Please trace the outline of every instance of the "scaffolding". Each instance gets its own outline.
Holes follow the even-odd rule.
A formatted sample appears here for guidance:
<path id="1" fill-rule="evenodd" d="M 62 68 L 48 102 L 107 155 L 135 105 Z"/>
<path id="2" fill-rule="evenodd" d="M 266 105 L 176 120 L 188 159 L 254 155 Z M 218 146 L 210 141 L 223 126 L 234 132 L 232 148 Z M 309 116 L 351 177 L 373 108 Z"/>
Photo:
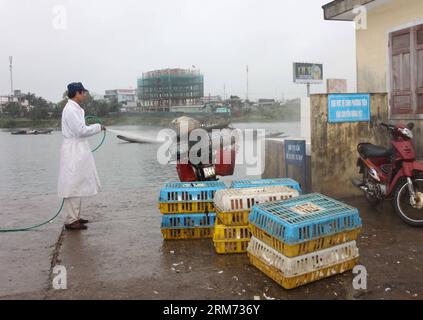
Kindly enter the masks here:
<path id="1" fill-rule="evenodd" d="M 197 70 L 175 69 L 164 69 L 143 73 L 142 77 L 138 79 L 138 96 L 144 109 L 155 111 L 169 111 L 171 106 L 183 106 L 196 105 L 202 102 L 200 100 L 204 95 L 204 79 L 202 74 Z"/>

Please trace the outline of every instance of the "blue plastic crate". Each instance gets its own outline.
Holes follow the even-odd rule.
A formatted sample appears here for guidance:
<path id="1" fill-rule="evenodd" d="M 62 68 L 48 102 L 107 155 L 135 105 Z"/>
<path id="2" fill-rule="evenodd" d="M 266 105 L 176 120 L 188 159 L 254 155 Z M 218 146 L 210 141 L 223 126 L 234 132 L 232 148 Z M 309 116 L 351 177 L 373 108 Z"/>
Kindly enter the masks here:
<path id="1" fill-rule="evenodd" d="M 226 185 L 222 182 L 216 181 L 207 181 L 203 182 L 176 182 L 166 183 L 164 187 L 160 191 L 159 202 L 174 202 L 205 201 L 209 202 L 213 201 L 214 195 L 217 190 L 226 189 Z"/>
<path id="2" fill-rule="evenodd" d="M 162 217 L 162 221 L 161 228 L 168 229 L 175 229 L 196 228 L 202 228 L 213 227 L 215 223 L 216 218 L 216 214 L 212 213 L 207 214 L 181 214 L 165 215 Z"/>
<path id="3" fill-rule="evenodd" d="M 230 187 L 233 188 L 250 188 L 268 186 L 285 186 L 290 187 L 296 190 L 302 195 L 302 191 L 299 183 L 292 179 L 286 178 L 276 178 L 274 179 L 267 179 L 245 180 L 237 180 L 232 182 Z"/>
<path id="4" fill-rule="evenodd" d="M 320 194 L 310 194 L 283 201 L 265 203 L 254 206 L 249 216 L 250 223 L 263 230 L 279 240 L 289 244 L 295 244 L 313 240 L 362 227 L 362 222 L 357 209 Z"/>

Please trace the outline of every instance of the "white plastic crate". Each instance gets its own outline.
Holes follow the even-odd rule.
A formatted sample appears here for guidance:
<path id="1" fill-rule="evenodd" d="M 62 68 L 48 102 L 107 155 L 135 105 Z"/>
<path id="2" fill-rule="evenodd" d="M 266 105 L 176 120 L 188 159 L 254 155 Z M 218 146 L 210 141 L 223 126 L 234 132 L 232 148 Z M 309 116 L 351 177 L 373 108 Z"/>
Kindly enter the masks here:
<path id="1" fill-rule="evenodd" d="M 270 186 L 266 187 L 248 188 L 219 190 L 215 193 L 214 200 L 214 204 L 217 209 L 222 212 L 250 211 L 255 204 L 274 201 L 284 200 L 300 196 L 299 192 L 292 188 L 284 186 Z"/>
<path id="2" fill-rule="evenodd" d="M 264 262 L 269 266 L 273 267 L 281 271 L 284 277 L 288 278 L 314 272 L 332 266 L 338 265 L 351 260 L 358 258 L 359 254 L 359 251 L 355 241 L 353 241 L 326 249 L 303 255 L 291 258 L 288 258 L 256 238 L 252 237 L 247 250 L 251 254 Z"/>

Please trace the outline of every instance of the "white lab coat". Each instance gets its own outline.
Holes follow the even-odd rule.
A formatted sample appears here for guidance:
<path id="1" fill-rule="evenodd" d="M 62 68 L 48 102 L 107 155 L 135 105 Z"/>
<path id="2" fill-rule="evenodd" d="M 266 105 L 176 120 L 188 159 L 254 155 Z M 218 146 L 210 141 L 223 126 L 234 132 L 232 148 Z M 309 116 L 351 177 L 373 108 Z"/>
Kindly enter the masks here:
<path id="1" fill-rule="evenodd" d="M 85 123 L 85 112 L 75 101 L 69 100 L 64 109 L 62 115 L 62 134 L 64 138 L 61 149 L 60 168 L 58 182 L 58 196 L 62 198 L 79 197 L 84 197 L 96 195 L 100 190 L 101 186 L 94 160 L 89 144 L 86 138 L 101 132 L 101 124 L 96 124 L 88 126 Z"/>

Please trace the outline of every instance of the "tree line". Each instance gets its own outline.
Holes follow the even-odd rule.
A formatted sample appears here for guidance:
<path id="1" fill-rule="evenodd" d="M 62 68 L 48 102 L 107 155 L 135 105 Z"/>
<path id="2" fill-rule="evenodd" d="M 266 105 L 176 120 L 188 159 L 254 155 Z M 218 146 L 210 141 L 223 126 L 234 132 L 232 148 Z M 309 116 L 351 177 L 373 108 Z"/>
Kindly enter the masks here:
<path id="1" fill-rule="evenodd" d="M 57 119 L 61 117 L 62 112 L 68 100 L 65 92 L 61 101 L 57 103 L 52 103 L 41 97 L 39 97 L 32 93 L 28 93 L 23 95 L 18 98 L 18 102 L 9 102 L 3 107 L 3 112 L 0 116 L 4 116 L 14 118 L 28 118 L 32 120 Z M 83 106 L 86 114 L 95 115 L 101 117 L 107 116 L 110 112 L 118 112 L 122 105 L 115 99 L 94 99 L 87 91 L 87 97 Z M 28 107 L 23 104 L 24 101 L 28 101 Z"/>

